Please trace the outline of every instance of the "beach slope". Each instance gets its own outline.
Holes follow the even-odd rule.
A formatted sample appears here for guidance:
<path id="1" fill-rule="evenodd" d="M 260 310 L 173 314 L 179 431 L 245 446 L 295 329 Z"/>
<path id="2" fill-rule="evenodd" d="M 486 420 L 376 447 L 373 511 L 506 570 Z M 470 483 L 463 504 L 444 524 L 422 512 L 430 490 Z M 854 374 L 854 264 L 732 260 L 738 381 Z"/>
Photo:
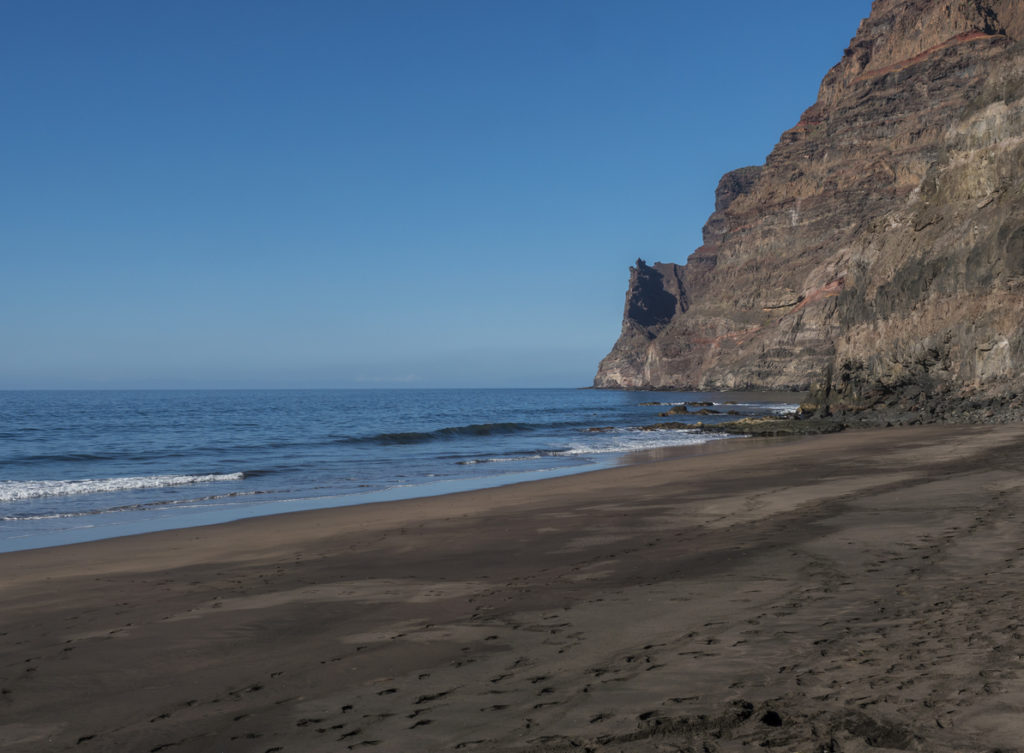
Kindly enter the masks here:
<path id="1" fill-rule="evenodd" d="M 801 439 L 437 498 L 286 515 L 0 556 L 0 751 L 258 751 L 720 751 L 1013 751 L 1024 745 L 1024 425 L 906 427 Z"/>

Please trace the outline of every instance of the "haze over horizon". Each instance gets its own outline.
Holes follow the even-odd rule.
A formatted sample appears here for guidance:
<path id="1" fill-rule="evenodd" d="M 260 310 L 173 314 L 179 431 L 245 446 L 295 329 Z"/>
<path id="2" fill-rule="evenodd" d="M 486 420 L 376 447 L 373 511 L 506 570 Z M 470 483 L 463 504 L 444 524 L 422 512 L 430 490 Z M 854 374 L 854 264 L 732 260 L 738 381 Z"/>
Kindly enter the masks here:
<path id="1" fill-rule="evenodd" d="M 722 173 L 763 161 L 783 131 L 795 124 L 870 9 L 870 0 L 824 4 L 800 0 L 780 5 L 740 0 L 723 9 L 668 0 L 532 2 L 219 2 L 145 6 L 120 0 L 86 4 L 58 1 L 4 7 L 0 91 L 5 107 L 3 248 L 9 277 L 2 303 L 0 389 L 61 388 L 587 386 L 619 332 L 628 267 L 637 258 L 682 262 L 698 245 Z"/>

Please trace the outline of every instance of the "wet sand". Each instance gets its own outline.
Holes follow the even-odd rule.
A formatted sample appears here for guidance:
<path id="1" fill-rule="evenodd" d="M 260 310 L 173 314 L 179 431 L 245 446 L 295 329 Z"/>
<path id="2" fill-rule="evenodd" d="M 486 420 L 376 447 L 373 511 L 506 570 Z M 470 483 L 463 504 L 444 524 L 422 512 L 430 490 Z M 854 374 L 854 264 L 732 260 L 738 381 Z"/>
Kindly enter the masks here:
<path id="1" fill-rule="evenodd" d="M 868 751 L 1021 751 L 1024 742 L 1024 425 L 993 427 L 913 427 L 831 435 L 422 500 L 308 512 L 0 556 L 0 751 L 309 752 L 323 751 L 781 751 L 806 753 Z"/>

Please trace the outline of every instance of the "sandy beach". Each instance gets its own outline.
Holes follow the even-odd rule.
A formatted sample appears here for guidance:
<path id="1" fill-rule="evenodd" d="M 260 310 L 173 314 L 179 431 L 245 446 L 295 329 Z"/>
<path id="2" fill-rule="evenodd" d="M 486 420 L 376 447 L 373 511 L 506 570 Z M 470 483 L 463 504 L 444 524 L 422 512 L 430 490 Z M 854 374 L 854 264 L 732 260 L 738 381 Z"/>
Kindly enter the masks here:
<path id="1" fill-rule="evenodd" d="M 785 751 L 792 753 L 915 751 L 1008 753 L 1024 748 L 1024 425 L 990 427 L 932 426 L 853 432 L 767 445 L 733 445 L 728 451 L 430 499 L 299 513 L 0 556 L 0 751 L 152 752 L 481 751 Z"/>

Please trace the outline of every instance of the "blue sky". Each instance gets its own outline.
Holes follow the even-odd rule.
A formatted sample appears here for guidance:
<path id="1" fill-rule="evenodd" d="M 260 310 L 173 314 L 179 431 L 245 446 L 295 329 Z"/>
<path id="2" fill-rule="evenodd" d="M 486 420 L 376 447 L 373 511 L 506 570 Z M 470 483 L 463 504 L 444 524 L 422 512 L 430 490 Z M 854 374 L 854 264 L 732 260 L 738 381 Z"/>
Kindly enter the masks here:
<path id="1" fill-rule="evenodd" d="M 0 162 L 0 247 L 5 280 L 0 303 L 0 388 L 586 386 L 619 333 L 628 268 L 636 258 L 682 262 L 698 244 L 719 177 L 729 169 L 762 162 L 783 131 L 795 124 L 870 8 L 870 0 L 702 3 L 685 0 L 352 0 L 127 2 L 41 0 L 0 5 L 0 111 L 4 120 Z"/>

